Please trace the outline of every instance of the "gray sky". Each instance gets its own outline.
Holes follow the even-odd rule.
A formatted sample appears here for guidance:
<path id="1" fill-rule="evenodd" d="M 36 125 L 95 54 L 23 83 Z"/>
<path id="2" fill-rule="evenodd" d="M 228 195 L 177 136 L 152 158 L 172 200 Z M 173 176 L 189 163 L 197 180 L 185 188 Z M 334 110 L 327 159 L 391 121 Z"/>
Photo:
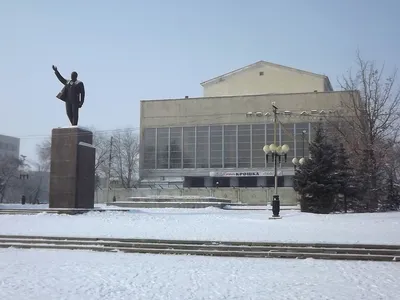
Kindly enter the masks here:
<path id="1" fill-rule="evenodd" d="M 354 65 L 355 53 L 358 47 L 365 58 L 385 62 L 388 69 L 400 64 L 400 22 L 397 15 L 400 10 L 400 1 L 341 0 L 333 1 L 309 0 L 283 0 L 279 1 L 259 0 L 208 0 L 198 1 L 176 0 L 150 0 L 82 1 L 21 0 L 2 2 L 0 12 L 0 79 L 2 83 L 0 126 L 0 133 L 21 137 L 21 153 L 31 158 L 35 157 L 35 145 L 51 133 L 51 128 L 68 125 L 63 103 L 55 98 L 61 87 L 50 66 L 55 63 L 66 78 L 75 69 L 86 86 L 87 94 L 85 104 L 81 111 L 80 122 L 81 126 L 94 126 L 102 131 L 126 127 L 135 128 L 139 127 L 139 103 L 141 99 L 173 98 L 202 95 L 200 82 L 260 60 L 264 60 L 327 75 L 331 78 L 333 86 L 337 89 L 337 78 Z"/>

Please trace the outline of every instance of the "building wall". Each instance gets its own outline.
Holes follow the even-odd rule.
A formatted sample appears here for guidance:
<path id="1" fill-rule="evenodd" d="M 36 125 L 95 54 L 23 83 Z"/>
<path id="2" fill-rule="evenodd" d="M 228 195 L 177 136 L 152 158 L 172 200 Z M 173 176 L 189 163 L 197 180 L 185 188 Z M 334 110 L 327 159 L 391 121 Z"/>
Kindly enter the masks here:
<path id="1" fill-rule="evenodd" d="M 213 197 L 229 199 L 234 203 L 245 203 L 251 205 L 263 205 L 270 204 L 274 190 L 273 188 L 183 188 L 155 189 L 142 188 L 138 189 L 113 189 L 108 194 L 106 190 L 96 190 L 95 199 L 95 203 L 101 203 L 112 202 L 112 198 L 115 196 L 117 201 L 126 201 L 128 197 L 140 197 L 163 196 L 194 196 Z M 297 205 L 297 196 L 293 188 L 289 187 L 279 188 L 280 199 L 282 206 L 288 206 Z M 107 194 L 109 198 L 107 202 Z"/>
<path id="2" fill-rule="evenodd" d="M 276 65 L 259 63 L 250 68 L 239 71 L 228 76 L 221 76 L 213 80 L 203 84 L 203 93 L 204 97 L 251 95 L 275 93 L 280 94 L 289 93 L 322 92 L 331 91 L 331 87 L 326 76 L 314 74 L 307 72 Z"/>
<path id="3" fill-rule="evenodd" d="M 18 138 L 4 135 L 0 135 L 0 158 L 7 155 L 12 156 L 17 158 L 19 157 L 20 145 L 20 139 Z"/>
<path id="4" fill-rule="evenodd" d="M 140 175 L 142 179 L 150 177 L 209 176 L 210 171 L 233 169 L 238 172 L 264 170 L 273 164 L 266 164 L 262 147 L 273 142 L 273 116 L 265 116 L 265 112 L 269 112 L 273 101 L 278 107 L 280 112 L 289 110 L 293 115 L 278 115 L 282 124 L 277 128 L 278 143 L 289 145 L 290 149 L 287 162 L 282 164 L 281 169 L 283 175 L 293 175 L 292 157 L 302 157 L 302 131 L 306 130 L 308 134 L 305 140 L 310 140 L 312 124 L 320 119 L 321 115 L 300 116 L 300 112 L 314 110 L 318 113 L 324 111 L 327 115 L 331 111 L 340 109 L 343 101 L 351 101 L 351 92 L 330 92 L 326 93 L 317 93 L 266 95 L 180 99 L 145 101 L 141 101 L 141 138 Z M 212 162 L 211 154 L 214 149 L 208 149 L 212 143 L 213 136 L 220 141 L 223 134 L 223 139 L 218 150 L 222 155 L 223 164 L 216 162 Z M 239 156 L 241 143 L 251 144 L 250 149 L 244 149 Z M 245 114 L 250 111 L 254 112 L 261 111 L 260 117 L 254 115 L 250 117 Z M 204 139 L 210 139 L 210 143 L 202 146 Z M 149 166 L 149 160 L 153 160 L 153 166 Z M 246 137 L 253 141 L 244 141 Z M 244 160 L 251 160 L 250 165 Z M 189 155 L 184 155 L 181 151 L 185 152 Z M 209 156 L 205 157 L 208 151 Z"/>
<path id="5" fill-rule="evenodd" d="M 249 112 L 262 112 L 264 117 L 264 112 L 272 112 L 272 103 L 274 102 L 280 112 L 286 111 L 290 111 L 298 116 L 302 111 L 323 110 L 328 113 L 329 110 L 336 110 L 342 108 L 342 101 L 347 102 L 351 102 L 351 92 L 335 92 L 313 93 L 261 95 L 218 97 L 190 98 L 157 100 L 151 100 L 141 101 L 141 129 L 152 127 L 184 126 L 197 125 L 224 124 L 246 124 L 250 121 L 246 113 Z M 303 118 L 292 116 L 281 116 L 282 123 L 289 122 L 300 122 L 311 118 Z M 251 123 L 258 123 L 273 122 L 272 116 L 268 117 L 254 118 Z"/>

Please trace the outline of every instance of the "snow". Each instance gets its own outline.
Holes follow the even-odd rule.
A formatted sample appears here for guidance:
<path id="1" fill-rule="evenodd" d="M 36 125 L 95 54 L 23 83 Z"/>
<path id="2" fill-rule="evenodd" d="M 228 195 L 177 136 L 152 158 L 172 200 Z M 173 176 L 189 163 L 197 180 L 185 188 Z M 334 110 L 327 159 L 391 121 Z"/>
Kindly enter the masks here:
<path id="1" fill-rule="evenodd" d="M 0 204 L 0 212 L 3 208 L 3 210 L 15 210 L 19 209 L 23 210 L 27 210 L 31 209 L 36 210 L 40 210 L 49 209 L 49 205 L 48 203 L 38 204 L 27 204 L 23 205 L 15 203 L 3 203 L 5 204 Z M 103 209 L 112 210 L 116 210 L 114 209 L 123 210 L 130 210 L 129 208 L 125 208 L 116 206 L 108 206 L 105 204 L 96 204 L 94 209 L 100 209 L 105 210 Z"/>
<path id="2" fill-rule="evenodd" d="M 266 210 L 223 210 L 216 208 L 194 209 L 174 209 L 138 209 L 126 211 L 120 211 L 92 212 L 84 214 L 74 215 L 36 214 L 32 215 L 0 215 L 0 235 L 27 235 L 65 236 L 88 237 L 113 237 L 200 240 L 260 241 L 279 242 L 316 242 L 349 243 L 400 244 L 400 212 L 385 213 L 317 215 L 304 213 L 294 210 L 281 210 L 281 220 L 269 220 L 273 212 Z"/>
<path id="3" fill-rule="evenodd" d="M 378 299 L 393 300 L 398 299 L 398 279 L 400 275 L 400 269 L 396 263 L 340 261 L 267 259 L 176 256 L 112 253 L 101 253 L 85 251 L 0 249 L 0 299 L 4 300 L 23 299 L 28 300 L 51 299 L 79 300 L 84 299 L 131 300 L 140 299 L 181 300 L 210 299 L 255 300 L 262 299 L 281 300 L 297 300 L 301 299 L 314 300 L 335 299 L 374 300 Z"/>
<path id="4" fill-rule="evenodd" d="M 209 196 L 196 196 L 190 195 L 184 196 L 166 195 L 156 195 L 152 196 L 135 196 L 129 197 L 127 198 L 132 200 L 141 199 L 214 199 L 218 200 L 216 199 L 228 200 L 224 198 L 220 198 Z"/>
<path id="5" fill-rule="evenodd" d="M 0 210 L 3 209 L 41 209 L 48 209 L 49 205 L 47 204 L 27 204 L 23 205 L 19 204 L 13 204 L 15 203 L 10 204 L 6 203 L 8 204 L 0 204 Z"/>
<path id="6" fill-rule="evenodd" d="M 79 144 L 78 145 L 86 147 L 93 148 L 95 149 L 96 147 L 94 145 L 84 142 L 79 142 Z"/>

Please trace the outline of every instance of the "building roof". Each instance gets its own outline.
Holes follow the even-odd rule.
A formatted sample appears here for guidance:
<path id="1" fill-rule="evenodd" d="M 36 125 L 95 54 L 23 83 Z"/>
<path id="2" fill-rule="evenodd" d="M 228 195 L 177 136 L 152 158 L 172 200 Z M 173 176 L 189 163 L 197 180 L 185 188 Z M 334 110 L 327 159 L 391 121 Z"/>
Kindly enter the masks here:
<path id="1" fill-rule="evenodd" d="M 289 71 L 301 73 L 306 75 L 313 76 L 326 79 L 329 83 L 329 85 L 331 85 L 329 79 L 326 75 L 318 74 L 302 70 L 289 67 L 281 65 L 268 62 L 262 60 L 257 62 L 238 69 L 232 71 L 205 81 L 200 84 L 203 86 L 212 83 L 218 82 L 221 78 L 226 78 L 233 75 L 256 67 L 265 66 L 270 66 L 278 68 L 285 69 Z"/>

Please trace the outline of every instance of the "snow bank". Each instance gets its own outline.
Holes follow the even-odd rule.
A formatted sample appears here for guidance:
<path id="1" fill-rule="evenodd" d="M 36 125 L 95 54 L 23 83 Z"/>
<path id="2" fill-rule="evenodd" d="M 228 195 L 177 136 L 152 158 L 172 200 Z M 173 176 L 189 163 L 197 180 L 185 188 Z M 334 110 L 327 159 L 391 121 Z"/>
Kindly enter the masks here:
<path id="1" fill-rule="evenodd" d="M 187 300 L 208 299 L 262 300 L 266 299 L 281 300 L 348 299 L 373 300 L 378 299 L 393 300 L 398 299 L 398 281 L 400 270 L 397 263 L 307 260 L 261 259 L 247 259 L 212 257 L 145 255 L 114 253 L 103 253 L 75 251 L 27 250 L 0 249 L 0 299 L 4 300 L 23 299 L 27 300 L 46 299 L 65 299 L 72 300 L 91 299 L 124 300 L 149 299 L 156 300 L 183 299 Z"/>
<path id="2" fill-rule="evenodd" d="M 269 220 L 272 211 L 228 210 L 221 210 L 216 208 L 196 209 L 138 209 L 128 212 L 111 211 L 103 212 L 95 212 L 79 215 L 55 215 L 49 214 L 27 215 L 0 215 L 0 234 L 46 235 L 55 236 L 80 236 L 171 239 L 262 241 L 356 243 L 377 243 L 400 244 L 400 212 L 363 214 L 347 214 L 317 215 L 302 213 L 298 211 L 281 211 L 282 219 L 278 220 Z"/>

